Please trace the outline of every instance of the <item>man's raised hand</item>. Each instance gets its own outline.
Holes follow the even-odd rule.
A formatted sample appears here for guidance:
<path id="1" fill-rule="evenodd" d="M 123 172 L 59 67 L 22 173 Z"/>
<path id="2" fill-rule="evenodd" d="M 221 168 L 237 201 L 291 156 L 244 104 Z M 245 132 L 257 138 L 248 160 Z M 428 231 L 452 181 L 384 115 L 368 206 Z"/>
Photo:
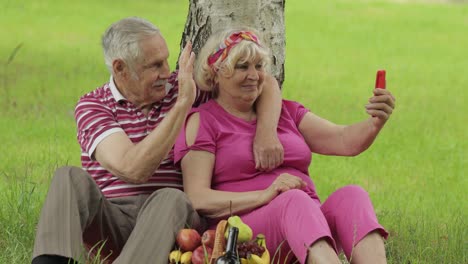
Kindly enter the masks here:
<path id="1" fill-rule="evenodd" d="M 193 71 L 195 58 L 195 54 L 192 51 L 192 43 L 189 41 L 184 48 L 179 59 L 179 69 L 178 76 L 179 88 L 178 101 L 185 102 L 191 106 L 194 102 L 196 95 L 196 87 L 195 82 L 193 78 Z"/>

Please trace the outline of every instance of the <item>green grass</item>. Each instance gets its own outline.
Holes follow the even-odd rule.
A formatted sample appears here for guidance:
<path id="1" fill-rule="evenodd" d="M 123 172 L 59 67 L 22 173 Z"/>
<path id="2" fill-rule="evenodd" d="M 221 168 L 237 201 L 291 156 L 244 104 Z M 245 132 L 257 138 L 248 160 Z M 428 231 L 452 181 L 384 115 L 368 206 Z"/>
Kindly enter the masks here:
<path id="1" fill-rule="evenodd" d="M 298 0 L 286 2 L 286 79 L 283 91 L 284 97 L 302 102 L 314 112 L 337 123 L 351 123 L 367 118 L 363 107 L 371 95 L 376 69 L 386 68 L 388 89 L 398 98 L 396 110 L 374 145 L 362 155 L 352 158 L 314 156 L 310 171 L 323 201 L 335 189 L 347 184 L 359 184 L 368 190 L 381 222 L 392 233 L 386 247 L 390 263 L 468 263 L 467 202 L 467 151 L 466 104 L 468 84 L 466 51 L 468 46 L 468 6 L 451 4 L 397 3 L 389 1 L 321 1 Z M 175 65 L 189 1 L 115 1 L 21 1 L 3 0 L 0 4 L 0 86 L 0 137 L 2 144 L 0 169 L 0 263 L 27 263 L 30 258 L 38 215 L 54 170 L 63 164 L 80 165 L 73 115 L 73 110 L 78 97 L 109 80 L 99 44 L 101 34 L 109 24 L 125 16 L 137 15 L 149 19 L 160 27 L 170 47 L 171 65 Z M 13 50 L 21 44 L 15 55 Z"/>

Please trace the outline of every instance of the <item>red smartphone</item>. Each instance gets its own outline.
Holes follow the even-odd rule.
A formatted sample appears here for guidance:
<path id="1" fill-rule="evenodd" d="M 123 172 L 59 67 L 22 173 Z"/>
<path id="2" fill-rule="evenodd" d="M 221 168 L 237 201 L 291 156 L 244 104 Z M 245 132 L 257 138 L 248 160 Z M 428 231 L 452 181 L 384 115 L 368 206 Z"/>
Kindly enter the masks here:
<path id="1" fill-rule="evenodd" d="M 375 88 L 385 89 L 386 87 L 386 71 L 384 70 L 378 70 L 377 73 L 376 77 Z"/>

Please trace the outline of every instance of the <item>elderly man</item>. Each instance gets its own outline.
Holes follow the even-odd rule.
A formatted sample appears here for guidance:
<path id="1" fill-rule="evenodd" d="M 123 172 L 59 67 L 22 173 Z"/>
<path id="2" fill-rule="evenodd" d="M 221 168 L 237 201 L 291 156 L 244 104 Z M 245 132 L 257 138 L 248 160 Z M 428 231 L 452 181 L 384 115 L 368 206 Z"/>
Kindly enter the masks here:
<path id="1" fill-rule="evenodd" d="M 167 60 L 169 55 L 165 41 L 158 29 L 148 21 L 138 18 L 125 18 L 111 25 L 104 34 L 102 40 L 105 62 L 111 73 L 110 82 L 80 98 L 75 110 L 83 170 L 75 167 L 62 167 L 57 170 L 53 179 L 39 219 L 32 264 L 47 263 L 71 263 L 83 259 L 84 245 L 102 247 L 101 255 L 115 259 L 114 263 L 166 263 L 168 255 L 174 243 L 176 232 L 186 226 L 202 228 L 200 218 L 183 192 L 180 170 L 173 163 L 173 145 L 191 107 L 207 100 L 210 95 L 196 89 L 192 74 L 194 58 L 190 42 L 184 49 L 179 60 L 179 71 L 171 74 Z M 282 163 L 283 149 L 276 136 L 276 127 L 281 107 L 280 93 L 276 81 L 270 76 L 266 82 L 261 101 L 258 106 L 259 127 L 253 149 L 258 169 L 268 170 Z"/>

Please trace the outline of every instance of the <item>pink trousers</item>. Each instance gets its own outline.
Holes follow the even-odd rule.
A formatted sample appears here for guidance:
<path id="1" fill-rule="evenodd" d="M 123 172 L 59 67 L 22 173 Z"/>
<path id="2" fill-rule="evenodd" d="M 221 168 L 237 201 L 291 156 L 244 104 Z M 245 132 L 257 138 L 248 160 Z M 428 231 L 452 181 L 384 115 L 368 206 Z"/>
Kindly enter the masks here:
<path id="1" fill-rule="evenodd" d="M 322 238 L 328 240 L 338 253 L 342 249 L 349 260 L 353 247 L 370 232 L 377 230 L 385 238 L 389 235 L 378 222 L 372 204 L 366 191 L 358 186 L 350 185 L 337 190 L 322 204 L 318 201 L 310 197 L 304 192 L 300 190 L 291 190 L 279 195 L 267 205 L 241 216 L 242 220 L 252 228 L 254 235 L 261 233 L 265 234 L 268 249 L 272 258 L 279 247 L 274 263 L 280 258 L 283 264 L 286 259 L 291 260 L 295 258 L 301 263 L 306 263 L 308 249 L 313 243 Z"/>

